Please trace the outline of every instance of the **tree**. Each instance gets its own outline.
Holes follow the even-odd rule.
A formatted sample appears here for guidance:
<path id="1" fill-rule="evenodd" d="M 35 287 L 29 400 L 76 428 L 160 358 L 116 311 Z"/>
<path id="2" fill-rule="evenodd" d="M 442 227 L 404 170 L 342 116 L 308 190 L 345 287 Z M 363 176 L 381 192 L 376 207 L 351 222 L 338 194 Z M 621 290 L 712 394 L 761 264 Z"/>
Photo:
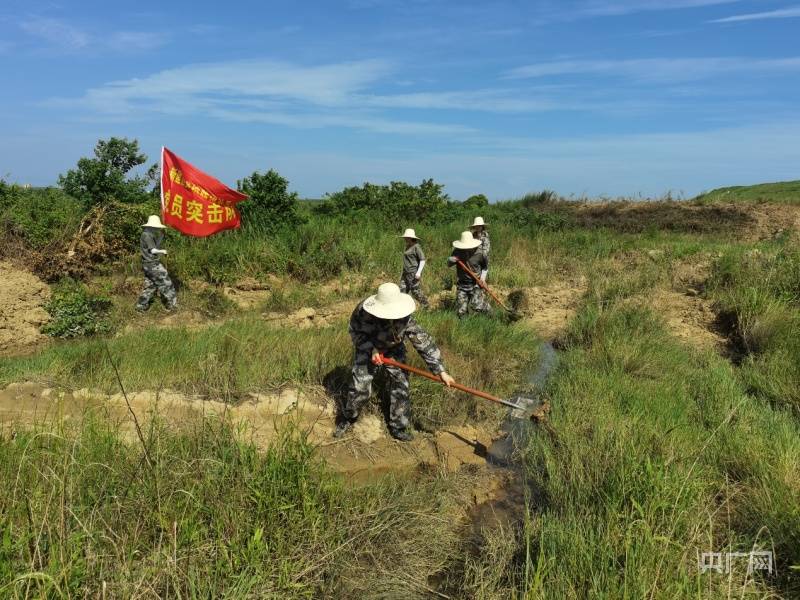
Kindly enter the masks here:
<path id="1" fill-rule="evenodd" d="M 108 140 L 98 140 L 94 150 L 95 158 L 81 158 L 78 162 L 76 168 L 59 177 L 59 184 L 66 193 L 85 202 L 87 206 L 94 206 L 116 201 L 127 203 L 140 203 L 148 200 L 147 188 L 154 183 L 157 171 L 157 166 L 151 167 L 146 176 L 129 176 L 130 171 L 147 161 L 147 156 L 140 152 L 138 141 L 112 137 Z"/>
<path id="2" fill-rule="evenodd" d="M 463 203 L 463 207 L 473 210 L 480 209 L 488 206 L 489 202 L 487 197 L 483 194 L 477 194 L 469 197 Z"/>
<path id="3" fill-rule="evenodd" d="M 288 193 L 288 180 L 282 177 L 275 171 L 271 169 L 265 174 L 257 172 L 237 182 L 238 190 L 248 195 L 250 199 L 240 204 L 243 226 L 250 226 L 255 225 L 268 229 L 274 229 L 285 224 L 293 225 L 300 221 L 297 211 L 298 203 L 298 196 L 296 192 Z"/>

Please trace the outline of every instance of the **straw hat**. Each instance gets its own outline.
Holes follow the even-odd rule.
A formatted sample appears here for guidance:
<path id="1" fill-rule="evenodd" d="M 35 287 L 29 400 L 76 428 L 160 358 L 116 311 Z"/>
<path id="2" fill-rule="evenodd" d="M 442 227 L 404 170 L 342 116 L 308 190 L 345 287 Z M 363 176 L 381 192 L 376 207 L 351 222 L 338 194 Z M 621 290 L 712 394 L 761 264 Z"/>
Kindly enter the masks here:
<path id="1" fill-rule="evenodd" d="M 364 301 L 363 308 L 370 314 L 378 318 L 390 320 L 406 318 L 416 310 L 416 304 L 413 298 L 409 295 L 401 292 L 397 284 L 393 283 L 384 283 L 378 287 L 378 291 L 376 295 L 371 296 Z"/>
<path id="2" fill-rule="evenodd" d="M 156 215 L 150 215 L 146 223 L 141 227 L 148 227 L 162 229 L 166 228 L 161 222 L 160 218 Z"/>
<path id="3" fill-rule="evenodd" d="M 460 239 L 453 242 L 452 244 L 454 248 L 461 249 L 472 249 L 476 248 L 481 245 L 481 241 L 475 239 L 470 231 L 465 231 L 461 233 Z"/>
<path id="4" fill-rule="evenodd" d="M 486 226 L 486 223 L 485 223 L 483 218 L 479 216 L 474 219 L 473 223 L 470 227 Z"/>
<path id="5" fill-rule="evenodd" d="M 415 229 L 407 228 L 401 237 L 404 238 L 409 238 L 418 240 L 419 239 L 416 235 L 414 230 Z"/>

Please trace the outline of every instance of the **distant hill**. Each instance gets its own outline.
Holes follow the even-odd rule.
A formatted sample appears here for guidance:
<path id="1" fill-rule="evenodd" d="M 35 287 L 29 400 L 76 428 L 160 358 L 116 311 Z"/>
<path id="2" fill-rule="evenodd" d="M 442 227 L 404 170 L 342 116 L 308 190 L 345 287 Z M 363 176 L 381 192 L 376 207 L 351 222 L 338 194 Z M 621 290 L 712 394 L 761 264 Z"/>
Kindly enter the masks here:
<path id="1" fill-rule="evenodd" d="M 748 186 L 736 186 L 720 188 L 698 195 L 695 200 L 712 203 L 721 201 L 728 202 L 768 202 L 800 205 L 800 180 L 796 181 L 767 183 Z"/>

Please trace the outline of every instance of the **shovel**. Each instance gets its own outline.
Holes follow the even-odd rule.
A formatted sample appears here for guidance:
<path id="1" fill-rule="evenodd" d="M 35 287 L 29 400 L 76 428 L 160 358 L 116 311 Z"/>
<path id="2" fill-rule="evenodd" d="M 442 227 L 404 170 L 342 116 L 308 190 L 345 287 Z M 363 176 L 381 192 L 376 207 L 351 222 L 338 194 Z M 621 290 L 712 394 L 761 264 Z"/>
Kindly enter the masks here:
<path id="1" fill-rule="evenodd" d="M 510 314 L 514 316 L 518 316 L 516 311 L 513 310 L 506 306 L 489 288 L 464 262 L 459 259 L 456 259 L 457 264 L 468 274 L 474 279 L 477 284 L 493 298 L 495 302 Z"/>
<path id="2" fill-rule="evenodd" d="M 454 388 L 467 393 L 514 409 L 520 413 L 511 413 L 518 418 L 522 418 L 520 415 L 530 412 L 530 408 L 500 398 L 479 390 L 454 382 L 450 387 Z M 439 383 L 444 384 L 440 377 L 421 369 L 396 361 L 381 354 L 380 358 L 383 364 L 396 367 Z M 535 421 L 536 417 L 533 414 L 530 418 Z"/>

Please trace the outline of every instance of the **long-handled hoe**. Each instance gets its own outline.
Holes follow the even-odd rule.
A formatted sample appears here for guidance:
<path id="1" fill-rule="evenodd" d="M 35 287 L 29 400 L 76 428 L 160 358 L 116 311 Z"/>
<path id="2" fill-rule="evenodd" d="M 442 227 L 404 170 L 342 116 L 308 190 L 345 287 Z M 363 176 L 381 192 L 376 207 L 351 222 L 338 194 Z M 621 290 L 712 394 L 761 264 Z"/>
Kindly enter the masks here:
<path id="1" fill-rule="evenodd" d="M 509 401 L 470 387 L 457 383 L 453 383 L 451 387 L 475 396 L 509 407 L 518 412 L 510 413 L 517 418 L 524 418 L 538 421 L 542 415 L 530 414 L 534 409 Z M 423 377 L 444 385 L 440 377 L 436 376 L 431 373 L 381 355 L 380 356 L 380 363 L 373 361 L 377 364 L 382 364 L 396 367 Z"/>
<path id="2" fill-rule="evenodd" d="M 520 316 L 518 312 L 510 308 L 503 303 L 496 294 L 494 294 L 490 288 L 481 280 L 479 276 L 472 271 L 464 262 L 457 258 L 456 262 L 467 274 L 471 276 L 480 287 L 489 294 L 496 303 L 506 311 L 507 311 L 512 318 L 519 318 Z"/>

